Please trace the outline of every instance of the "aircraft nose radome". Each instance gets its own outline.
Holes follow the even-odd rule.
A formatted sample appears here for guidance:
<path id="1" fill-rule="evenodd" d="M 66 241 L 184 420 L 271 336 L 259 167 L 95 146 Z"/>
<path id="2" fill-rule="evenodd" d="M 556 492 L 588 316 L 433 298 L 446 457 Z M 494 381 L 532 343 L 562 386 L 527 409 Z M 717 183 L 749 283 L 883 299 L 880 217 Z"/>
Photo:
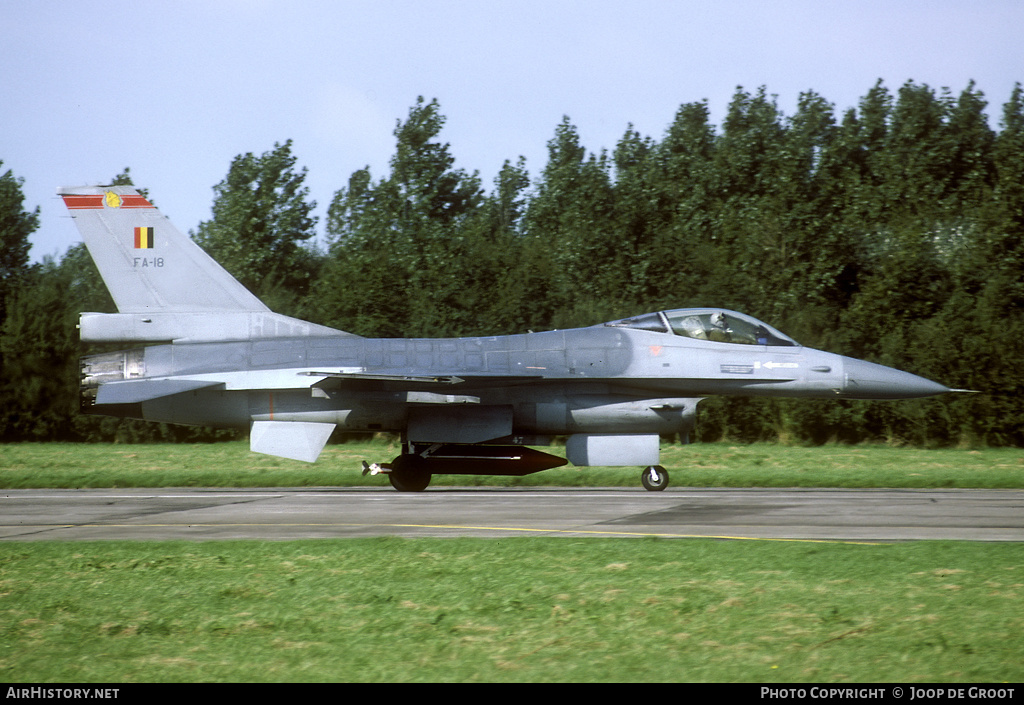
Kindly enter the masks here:
<path id="1" fill-rule="evenodd" d="M 853 358 L 844 357 L 845 382 L 842 396 L 848 398 L 873 399 L 901 399 L 925 397 L 950 392 L 948 387 L 919 376 L 881 365 Z"/>

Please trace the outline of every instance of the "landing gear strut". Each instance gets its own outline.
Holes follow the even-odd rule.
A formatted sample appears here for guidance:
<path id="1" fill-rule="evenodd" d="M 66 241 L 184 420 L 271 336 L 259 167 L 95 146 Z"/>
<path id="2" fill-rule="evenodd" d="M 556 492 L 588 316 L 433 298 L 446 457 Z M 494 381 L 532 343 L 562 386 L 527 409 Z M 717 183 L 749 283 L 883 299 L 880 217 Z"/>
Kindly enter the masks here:
<path id="1" fill-rule="evenodd" d="M 649 491 L 662 491 L 669 485 L 669 476 L 665 468 L 659 465 L 653 466 L 649 466 L 642 471 L 641 477 L 641 481 L 644 488 Z"/>

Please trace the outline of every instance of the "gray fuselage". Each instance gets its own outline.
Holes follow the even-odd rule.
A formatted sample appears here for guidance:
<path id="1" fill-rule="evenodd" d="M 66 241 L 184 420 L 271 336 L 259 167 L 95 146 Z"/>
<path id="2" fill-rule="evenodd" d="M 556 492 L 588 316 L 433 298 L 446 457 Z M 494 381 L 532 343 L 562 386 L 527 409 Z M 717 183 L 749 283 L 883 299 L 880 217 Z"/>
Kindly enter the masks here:
<path id="1" fill-rule="evenodd" d="M 156 345 L 134 352 L 136 362 L 119 379 L 160 381 L 217 379 L 227 383 L 161 396 L 125 406 L 120 414 L 171 423 L 246 428 L 253 420 L 332 422 L 344 431 L 403 431 L 430 423 L 458 427 L 450 442 L 480 442 L 465 435 L 475 419 L 486 428 L 499 415 L 511 435 L 586 433 L 686 433 L 693 424 L 696 402 L 708 395 L 851 398 L 903 398 L 937 393 L 941 385 L 886 367 L 796 345 L 766 345 L 696 340 L 685 336 L 612 325 L 504 336 L 445 339 L 372 339 L 353 336 L 286 338 L 253 341 Z"/>

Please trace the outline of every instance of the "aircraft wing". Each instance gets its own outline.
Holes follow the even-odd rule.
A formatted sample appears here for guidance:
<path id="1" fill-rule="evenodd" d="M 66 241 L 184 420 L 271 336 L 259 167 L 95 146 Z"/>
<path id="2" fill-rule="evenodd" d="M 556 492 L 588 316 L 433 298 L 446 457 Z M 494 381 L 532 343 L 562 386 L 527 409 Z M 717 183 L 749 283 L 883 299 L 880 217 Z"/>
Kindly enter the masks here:
<path id="1" fill-rule="evenodd" d="M 421 389 L 425 386 L 441 388 L 461 384 L 473 385 L 482 382 L 489 385 L 522 383 L 538 380 L 539 376 L 481 375 L 470 376 L 389 374 L 367 373 L 359 371 L 330 371 L 292 368 L 273 370 L 249 370 L 111 381 L 100 384 L 95 404 L 122 404 L 139 403 L 194 390 L 217 388 L 230 391 L 247 390 L 274 390 L 316 388 L 325 389 L 361 381 L 385 383 L 390 387 Z M 424 392 L 423 401 L 433 399 L 436 395 Z M 458 397 L 462 401 L 471 397 Z"/>

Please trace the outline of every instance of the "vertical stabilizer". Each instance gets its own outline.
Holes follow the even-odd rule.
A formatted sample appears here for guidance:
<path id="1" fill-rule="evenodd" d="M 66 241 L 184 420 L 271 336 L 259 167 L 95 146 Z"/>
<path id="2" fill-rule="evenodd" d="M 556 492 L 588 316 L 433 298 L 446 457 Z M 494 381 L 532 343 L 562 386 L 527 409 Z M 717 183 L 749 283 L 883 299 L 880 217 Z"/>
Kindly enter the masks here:
<path id="1" fill-rule="evenodd" d="M 122 186 L 60 188 L 57 193 L 62 196 L 120 312 L 127 313 L 226 311 L 266 311 L 270 310 L 164 216 L 132 187 Z"/>
<path id="2" fill-rule="evenodd" d="M 116 314 L 83 314 L 81 327 L 83 341 L 203 341 L 306 336 L 334 336 L 350 334 L 271 312 L 264 304 L 130 186 L 89 186 L 58 189 L 120 313 Z"/>

